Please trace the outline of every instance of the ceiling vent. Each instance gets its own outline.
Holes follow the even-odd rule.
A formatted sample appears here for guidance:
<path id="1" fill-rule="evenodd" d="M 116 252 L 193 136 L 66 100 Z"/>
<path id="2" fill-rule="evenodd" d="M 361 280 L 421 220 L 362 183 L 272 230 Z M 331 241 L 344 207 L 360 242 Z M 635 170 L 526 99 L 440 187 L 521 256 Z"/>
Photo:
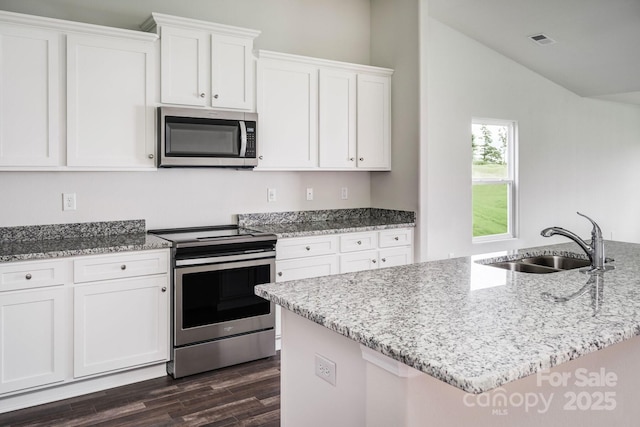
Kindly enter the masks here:
<path id="1" fill-rule="evenodd" d="M 544 34 L 540 33 L 541 34 L 537 34 L 529 36 L 529 39 L 539 45 L 548 45 L 556 43 L 556 41 L 550 38 Z"/>

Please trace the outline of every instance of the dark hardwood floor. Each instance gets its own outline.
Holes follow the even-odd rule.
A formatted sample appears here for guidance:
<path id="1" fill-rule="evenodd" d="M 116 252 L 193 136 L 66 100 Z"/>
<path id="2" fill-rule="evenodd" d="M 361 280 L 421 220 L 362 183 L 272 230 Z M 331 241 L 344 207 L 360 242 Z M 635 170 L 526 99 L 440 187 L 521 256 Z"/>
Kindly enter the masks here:
<path id="1" fill-rule="evenodd" d="M 275 426 L 280 426 L 280 353 L 273 357 L 175 380 L 170 376 L 146 381 L 21 410 L 0 414 L 0 426 L 102 426 L 106 427 L 125 426 Z"/>

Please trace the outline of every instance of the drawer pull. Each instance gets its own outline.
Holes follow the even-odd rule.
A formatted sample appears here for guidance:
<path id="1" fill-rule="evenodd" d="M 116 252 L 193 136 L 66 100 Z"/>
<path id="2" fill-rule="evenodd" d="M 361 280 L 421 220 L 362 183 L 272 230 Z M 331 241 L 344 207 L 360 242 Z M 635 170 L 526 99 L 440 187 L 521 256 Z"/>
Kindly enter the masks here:
<path id="1" fill-rule="evenodd" d="M 376 264 L 374 263 L 378 262 L 374 259 L 372 261 L 372 263 Z"/>
<path id="2" fill-rule="evenodd" d="M 357 244 L 360 245 L 363 243 L 359 240 L 358 242 L 357 240 Z"/>
<path id="3" fill-rule="evenodd" d="M 386 258 L 382 258 L 381 260 L 383 263 L 386 262 Z"/>
<path id="4" fill-rule="evenodd" d="M 125 264 L 124 264 L 120 266 L 121 271 L 122 270 L 126 270 L 126 268 L 127 268 Z"/>
<path id="5" fill-rule="evenodd" d="M 27 273 L 25 276 L 25 279 L 28 280 L 32 279 L 32 277 L 31 273 Z"/>
<path id="6" fill-rule="evenodd" d="M 282 277 L 283 273 L 282 272 L 278 272 L 277 275 L 280 277 Z"/>
<path id="7" fill-rule="evenodd" d="M 398 241 L 399 239 L 399 237 L 397 236 L 393 238 L 395 239 L 393 240 Z"/>
<path id="8" fill-rule="evenodd" d="M 308 251 L 310 251 L 311 247 L 310 249 L 310 246 L 306 246 L 305 250 L 306 249 Z"/>
<path id="9" fill-rule="evenodd" d="M 167 288 L 166 287 L 162 287 L 161 291 L 163 292 L 163 293 L 167 291 Z"/>

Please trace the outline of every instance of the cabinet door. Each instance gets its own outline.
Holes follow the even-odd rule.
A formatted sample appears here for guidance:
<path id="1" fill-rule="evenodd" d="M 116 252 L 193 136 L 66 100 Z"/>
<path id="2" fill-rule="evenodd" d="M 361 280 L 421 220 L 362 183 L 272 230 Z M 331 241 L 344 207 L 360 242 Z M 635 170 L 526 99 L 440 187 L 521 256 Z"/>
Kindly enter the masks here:
<path id="1" fill-rule="evenodd" d="M 206 75 L 209 69 L 206 60 L 206 45 L 208 41 L 206 33 L 201 31 L 169 27 L 161 27 L 161 102 L 166 103 L 196 106 L 207 106 L 209 94 L 206 88 Z"/>
<path id="2" fill-rule="evenodd" d="M 411 246 L 406 246 L 408 247 L 404 247 L 385 249 L 381 249 L 379 252 L 379 264 L 380 268 L 411 264 L 413 261 L 413 252 Z"/>
<path id="3" fill-rule="evenodd" d="M 280 261 L 276 261 L 276 282 L 278 282 L 330 275 L 339 273 L 337 254 L 328 256 L 314 257 L 309 258 L 295 259 Z"/>
<path id="4" fill-rule="evenodd" d="M 357 124 L 358 144 L 357 149 L 358 167 L 366 169 L 391 169 L 390 153 L 391 134 L 390 127 L 390 77 L 359 74 L 357 85 Z"/>
<path id="5" fill-rule="evenodd" d="M 356 168 L 356 162 L 356 73 L 337 70 L 321 69 L 319 77 L 319 167 L 336 168 Z"/>
<path id="6" fill-rule="evenodd" d="M 373 269 L 378 267 L 378 255 L 377 251 L 364 251 L 360 252 L 356 252 L 340 255 L 340 273 L 344 273 L 360 271 Z"/>
<path id="7" fill-rule="evenodd" d="M 107 281 L 96 284 L 79 285 L 74 288 L 74 377 L 79 377 L 136 366 L 168 359 L 169 344 L 168 339 L 168 280 L 166 276 L 153 276 L 144 278 Z"/>
<path id="8" fill-rule="evenodd" d="M 314 66 L 271 59 L 261 59 L 258 63 L 258 113 L 260 118 L 258 122 L 259 168 L 304 169 L 317 167 L 317 115 L 318 69 Z"/>
<path id="9" fill-rule="evenodd" d="M 153 98 L 154 88 L 155 44 L 148 42 L 112 37 L 69 35 L 67 39 L 67 162 L 69 166 L 131 168 L 155 167 L 154 157 L 154 115 Z"/>
<path id="10" fill-rule="evenodd" d="M 253 41 L 249 39 L 218 35 L 211 35 L 211 76 L 212 88 L 211 103 L 213 107 L 218 107 L 250 110 L 253 106 L 253 95 L 254 61 L 252 57 L 252 51 Z"/>
<path id="11" fill-rule="evenodd" d="M 59 33 L 31 28 L 0 24 L 0 166 L 57 166 L 59 162 L 59 93 L 60 89 L 59 74 Z"/>
<path id="12" fill-rule="evenodd" d="M 67 308 L 64 287 L 53 289 L 0 293 L 0 393 L 4 393 L 63 381 L 66 376 L 66 365 L 69 343 L 67 334 L 68 326 L 66 314 Z"/>

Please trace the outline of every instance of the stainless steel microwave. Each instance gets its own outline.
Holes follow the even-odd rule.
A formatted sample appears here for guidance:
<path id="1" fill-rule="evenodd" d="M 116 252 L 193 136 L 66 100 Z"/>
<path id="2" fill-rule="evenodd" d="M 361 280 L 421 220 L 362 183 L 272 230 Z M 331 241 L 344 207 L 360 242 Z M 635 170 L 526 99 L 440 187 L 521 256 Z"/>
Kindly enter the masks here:
<path id="1" fill-rule="evenodd" d="M 158 107 L 158 167 L 224 167 L 251 168 L 257 166 L 257 140 L 256 136 L 257 114 L 252 113 L 171 107 Z"/>

